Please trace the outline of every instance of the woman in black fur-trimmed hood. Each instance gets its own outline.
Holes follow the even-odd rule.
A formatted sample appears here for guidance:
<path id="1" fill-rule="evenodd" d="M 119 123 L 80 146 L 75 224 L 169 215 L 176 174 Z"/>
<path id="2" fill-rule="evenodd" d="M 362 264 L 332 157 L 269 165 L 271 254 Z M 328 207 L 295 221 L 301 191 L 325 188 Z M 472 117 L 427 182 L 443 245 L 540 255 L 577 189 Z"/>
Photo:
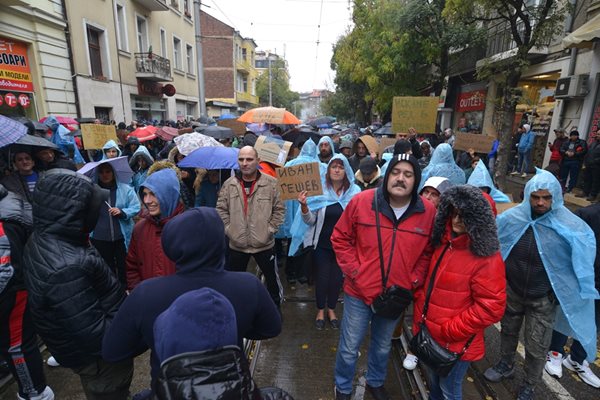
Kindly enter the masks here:
<path id="1" fill-rule="evenodd" d="M 413 329 L 416 334 L 420 327 L 427 289 L 435 266 L 439 262 L 428 306 L 425 323 L 435 341 L 452 351 L 460 353 L 470 338 L 474 338 L 458 362 L 447 377 L 441 377 L 432 373 L 430 400 L 444 399 L 444 395 L 457 399 L 461 398 L 463 378 L 471 362 L 483 358 L 485 351 L 483 332 L 488 326 L 500 320 L 504 313 L 506 299 L 505 288 L 505 267 L 500 254 L 495 219 L 490 204 L 478 188 L 468 185 L 453 186 L 442 194 L 435 221 L 432 240 L 432 244 L 435 248 L 425 285 L 415 294 L 414 324 Z"/>

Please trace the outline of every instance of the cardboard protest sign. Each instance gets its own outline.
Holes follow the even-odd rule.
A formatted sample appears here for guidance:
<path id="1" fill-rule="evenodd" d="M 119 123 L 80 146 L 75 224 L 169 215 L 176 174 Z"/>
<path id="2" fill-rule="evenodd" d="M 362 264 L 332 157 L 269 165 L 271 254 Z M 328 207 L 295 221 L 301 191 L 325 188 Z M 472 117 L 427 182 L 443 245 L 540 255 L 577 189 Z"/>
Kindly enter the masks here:
<path id="1" fill-rule="evenodd" d="M 244 134 L 246 131 L 246 125 L 244 122 L 238 121 L 234 119 L 224 119 L 226 120 L 221 120 L 217 121 L 217 125 L 230 128 L 234 133 L 236 136 L 240 136 Z"/>
<path id="2" fill-rule="evenodd" d="M 259 136 L 254 146 L 261 161 L 265 161 L 279 166 L 283 166 L 287 160 L 287 156 L 293 143 L 276 138 L 264 136 Z"/>
<path id="3" fill-rule="evenodd" d="M 394 133 L 398 133 L 402 132 L 407 133 L 410 127 L 414 127 L 418 133 L 435 133 L 435 128 L 437 117 L 437 112 L 439 99 L 436 97 L 423 97 L 394 97 L 393 101 L 392 116 L 392 129 Z"/>
<path id="4" fill-rule="evenodd" d="M 283 168 L 277 168 L 278 188 L 280 192 L 282 200 L 295 200 L 300 192 L 304 191 L 308 192 L 307 196 L 314 196 L 323 194 L 320 172 L 320 167 L 317 161 L 312 163 L 305 163 Z"/>
<path id="5" fill-rule="evenodd" d="M 83 145 L 85 149 L 101 149 L 105 143 L 109 140 L 115 140 L 118 144 L 118 139 L 116 133 L 115 125 L 89 124 L 81 124 L 80 127 L 83 141 Z"/>
<path id="6" fill-rule="evenodd" d="M 479 134 L 473 134 L 458 132 L 456 135 L 456 139 L 453 148 L 455 150 L 461 150 L 466 151 L 472 147 L 476 153 L 483 153 L 487 154 L 491 151 L 493 143 L 496 139 L 495 136 Z"/>
<path id="7" fill-rule="evenodd" d="M 397 140 L 396 138 L 385 137 L 381 137 L 379 144 L 379 154 L 381 155 L 387 147 L 395 145 L 395 144 Z"/>

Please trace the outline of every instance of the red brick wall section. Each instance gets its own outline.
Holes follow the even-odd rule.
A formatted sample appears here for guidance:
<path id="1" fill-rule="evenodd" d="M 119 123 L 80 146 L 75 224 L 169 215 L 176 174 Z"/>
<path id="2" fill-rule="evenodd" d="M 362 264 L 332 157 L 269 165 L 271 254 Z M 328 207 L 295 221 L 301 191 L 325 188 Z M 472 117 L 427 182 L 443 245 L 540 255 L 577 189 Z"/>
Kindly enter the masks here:
<path id="1" fill-rule="evenodd" d="M 209 69 L 205 71 L 205 76 L 206 98 L 234 98 L 234 82 L 232 69 L 219 69 L 213 70 Z"/>
<path id="2" fill-rule="evenodd" d="M 203 60 L 205 68 L 233 68 L 233 44 L 232 40 L 226 39 L 203 37 Z"/>

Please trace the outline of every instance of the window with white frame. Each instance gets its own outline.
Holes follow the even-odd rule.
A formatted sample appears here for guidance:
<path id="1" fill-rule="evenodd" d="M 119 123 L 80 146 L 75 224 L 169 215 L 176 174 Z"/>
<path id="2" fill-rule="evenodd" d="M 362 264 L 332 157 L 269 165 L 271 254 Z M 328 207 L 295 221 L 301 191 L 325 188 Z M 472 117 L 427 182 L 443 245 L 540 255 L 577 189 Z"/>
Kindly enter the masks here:
<path id="1" fill-rule="evenodd" d="M 183 10 L 186 17 L 191 18 L 191 9 L 190 5 L 191 1 L 189 0 L 184 0 Z"/>
<path id="2" fill-rule="evenodd" d="M 167 38 L 166 31 L 162 28 L 160 28 L 160 44 L 161 48 L 160 49 L 160 53 L 161 57 L 165 58 L 169 58 L 167 56 Z"/>
<path id="3" fill-rule="evenodd" d="M 92 26 L 86 25 L 87 31 L 88 48 L 90 65 L 91 69 L 91 73 L 92 77 L 104 77 L 103 73 L 102 62 L 102 39 L 103 31 L 99 30 Z"/>
<path id="4" fill-rule="evenodd" d="M 129 51 L 128 44 L 126 17 L 125 6 L 120 4 L 116 4 L 116 12 L 117 32 L 117 36 L 119 49 L 125 51 Z"/>
<path id="5" fill-rule="evenodd" d="M 181 40 L 178 38 L 174 36 L 173 39 L 173 56 L 174 68 L 181 71 L 183 70 L 182 65 L 182 55 Z"/>
<path id="6" fill-rule="evenodd" d="M 187 72 L 191 74 L 194 74 L 194 65 L 193 48 L 190 44 L 186 44 L 186 60 Z"/>
<path id="7" fill-rule="evenodd" d="M 148 37 L 147 26 L 147 22 L 145 18 L 138 15 L 136 18 L 137 43 L 138 48 L 138 52 L 145 52 L 149 51 Z"/>

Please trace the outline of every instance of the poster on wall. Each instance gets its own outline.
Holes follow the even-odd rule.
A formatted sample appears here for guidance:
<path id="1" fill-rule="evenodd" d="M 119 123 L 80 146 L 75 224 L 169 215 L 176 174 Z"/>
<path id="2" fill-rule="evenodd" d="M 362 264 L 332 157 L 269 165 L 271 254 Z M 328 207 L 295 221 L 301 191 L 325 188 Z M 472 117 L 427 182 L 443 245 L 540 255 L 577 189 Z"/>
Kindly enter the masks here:
<path id="1" fill-rule="evenodd" d="M 19 92 L 33 92 L 33 86 L 29 62 L 27 55 L 27 44 L 25 43 L 2 37 L 0 37 L 0 90 L 11 90 Z"/>

